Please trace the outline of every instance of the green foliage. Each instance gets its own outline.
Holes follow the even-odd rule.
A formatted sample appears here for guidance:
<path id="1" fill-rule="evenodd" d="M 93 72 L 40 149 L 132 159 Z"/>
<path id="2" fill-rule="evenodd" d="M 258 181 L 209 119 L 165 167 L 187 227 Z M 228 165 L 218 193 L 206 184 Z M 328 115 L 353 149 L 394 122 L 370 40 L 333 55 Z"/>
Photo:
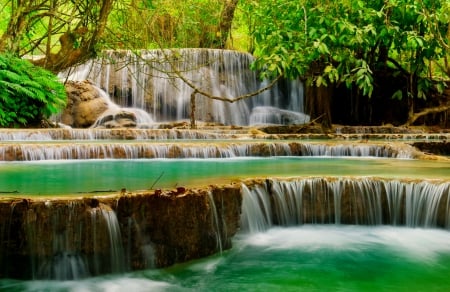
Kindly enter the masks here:
<path id="1" fill-rule="evenodd" d="M 66 94 L 64 85 L 50 72 L 39 67 L 33 66 L 29 61 L 8 55 L 0 55 L 0 127 L 9 127 L 26 125 L 35 123 L 56 113 L 66 105 Z"/>
<path id="2" fill-rule="evenodd" d="M 144 49 L 164 47 L 173 48 L 201 47 L 208 45 L 210 39 L 214 37 L 215 30 L 220 19 L 220 15 L 223 4 L 223 0 L 187 0 L 183 1 L 163 0 L 153 0 L 151 1 L 136 2 L 120 1 L 118 2 L 109 19 L 109 29 L 108 36 L 113 47 L 118 47 L 129 49 Z"/>
<path id="3" fill-rule="evenodd" d="M 280 74 L 293 78 L 300 76 L 307 77 L 309 83 L 319 86 L 342 83 L 359 89 L 362 95 L 371 96 L 375 85 L 377 72 L 389 71 L 405 77 L 408 82 L 408 88 L 402 89 L 404 93 L 396 92 L 395 97 L 409 96 L 424 98 L 432 88 L 442 88 L 442 82 L 430 82 L 430 76 L 434 73 L 430 64 L 440 64 L 450 53 L 447 31 L 450 20 L 450 5 L 448 0 L 428 1 L 406 0 L 376 0 L 372 1 L 352 0 L 337 1 L 307 0 L 292 1 L 288 0 L 253 0 L 244 5 L 244 9 L 253 14 L 255 19 L 254 28 L 252 32 L 255 44 L 255 54 L 258 58 L 253 67 L 263 70 L 263 77 L 271 77 Z"/>

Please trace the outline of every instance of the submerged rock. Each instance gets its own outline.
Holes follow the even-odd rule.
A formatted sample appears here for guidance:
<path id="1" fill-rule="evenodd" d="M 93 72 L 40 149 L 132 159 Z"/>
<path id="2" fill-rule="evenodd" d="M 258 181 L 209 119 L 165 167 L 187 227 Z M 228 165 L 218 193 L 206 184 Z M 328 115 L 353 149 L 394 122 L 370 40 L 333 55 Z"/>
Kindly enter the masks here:
<path id="1" fill-rule="evenodd" d="M 254 125 L 261 124 L 266 124 L 289 125 L 296 125 L 305 124 L 310 121 L 310 116 L 303 113 L 286 110 L 280 109 L 275 107 L 265 106 L 260 106 L 254 108 L 251 113 L 250 118 L 250 124 Z"/>

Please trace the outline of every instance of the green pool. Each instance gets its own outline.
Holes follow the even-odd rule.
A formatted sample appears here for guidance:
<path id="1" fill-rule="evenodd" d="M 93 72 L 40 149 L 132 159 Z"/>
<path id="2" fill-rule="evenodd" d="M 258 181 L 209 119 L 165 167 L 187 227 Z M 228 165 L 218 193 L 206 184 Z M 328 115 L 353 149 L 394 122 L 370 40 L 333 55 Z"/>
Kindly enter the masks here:
<path id="1" fill-rule="evenodd" d="M 319 176 L 378 176 L 390 178 L 407 178 L 450 179 L 450 163 L 446 162 L 400 159 L 372 158 L 269 157 L 265 158 L 247 157 L 245 158 L 211 159 L 147 159 L 125 160 L 74 160 L 19 162 L 0 162 L 0 196 L 21 195 L 51 195 L 84 194 L 103 192 L 115 192 L 125 188 L 129 190 L 144 190 L 152 188 L 171 188 L 177 186 L 195 186 L 208 184 L 229 182 L 235 180 L 256 177 Z"/>
<path id="2" fill-rule="evenodd" d="M 121 275 L 112 275 L 75 281 L 36 281 L 0 280 L 0 286 L 9 291 L 194 291 L 431 291 L 448 291 L 450 284 L 450 232 L 442 230 L 383 226 L 375 227 L 324 225 L 305 225 L 291 228 L 273 228 L 264 233 L 242 234 L 234 240 L 234 248 L 220 255 L 171 267 L 163 270 L 147 270 Z"/>

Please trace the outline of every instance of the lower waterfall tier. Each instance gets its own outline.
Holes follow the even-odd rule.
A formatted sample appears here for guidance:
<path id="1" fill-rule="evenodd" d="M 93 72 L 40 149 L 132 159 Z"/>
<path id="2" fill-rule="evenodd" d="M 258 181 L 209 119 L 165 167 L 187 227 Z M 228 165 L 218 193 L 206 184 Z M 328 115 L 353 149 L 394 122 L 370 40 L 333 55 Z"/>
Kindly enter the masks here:
<path id="1" fill-rule="evenodd" d="M 168 266 L 173 264 L 207 256 L 231 248 L 233 236 L 238 232 L 259 232 L 276 225 L 290 226 L 309 223 L 336 224 L 392 225 L 450 229 L 450 181 L 415 181 L 369 178 L 331 178 L 263 179 L 247 180 L 240 184 L 215 186 L 199 189 L 186 189 L 182 187 L 168 191 L 157 190 L 145 193 L 122 193 L 115 195 L 85 198 L 57 199 L 3 199 L 0 203 L 0 277 L 28 279 L 74 279 L 97 275 Z"/>

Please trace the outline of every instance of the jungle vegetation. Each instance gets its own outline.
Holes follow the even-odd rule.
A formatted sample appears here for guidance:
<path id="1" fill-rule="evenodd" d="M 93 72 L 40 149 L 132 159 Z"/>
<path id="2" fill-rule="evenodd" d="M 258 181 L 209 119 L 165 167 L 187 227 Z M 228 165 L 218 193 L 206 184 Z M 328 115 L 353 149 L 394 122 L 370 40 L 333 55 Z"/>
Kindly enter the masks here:
<path id="1" fill-rule="evenodd" d="M 446 0 L 375 0 L 371 1 L 353 0 L 332 1 L 326 0 L 188 0 L 182 1 L 160 0 L 97 0 L 4 0 L 0 6 L 0 52 L 30 59 L 33 64 L 56 73 L 101 54 L 104 49 L 193 48 L 197 47 L 241 50 L 252 53 L 256 58 L 253 67 L 261 72 L 261 78 L 302 78 L 307 86 L 307 111 L 314 117 L 324 115 L 323 123 L 379 124 L 393 121 L 410 125 L 427 114 L 441 113 L 438 119 L 447 121 L 446 113 L 450 107 L 447 85 L 450 78 L 450 2 Z"/>

